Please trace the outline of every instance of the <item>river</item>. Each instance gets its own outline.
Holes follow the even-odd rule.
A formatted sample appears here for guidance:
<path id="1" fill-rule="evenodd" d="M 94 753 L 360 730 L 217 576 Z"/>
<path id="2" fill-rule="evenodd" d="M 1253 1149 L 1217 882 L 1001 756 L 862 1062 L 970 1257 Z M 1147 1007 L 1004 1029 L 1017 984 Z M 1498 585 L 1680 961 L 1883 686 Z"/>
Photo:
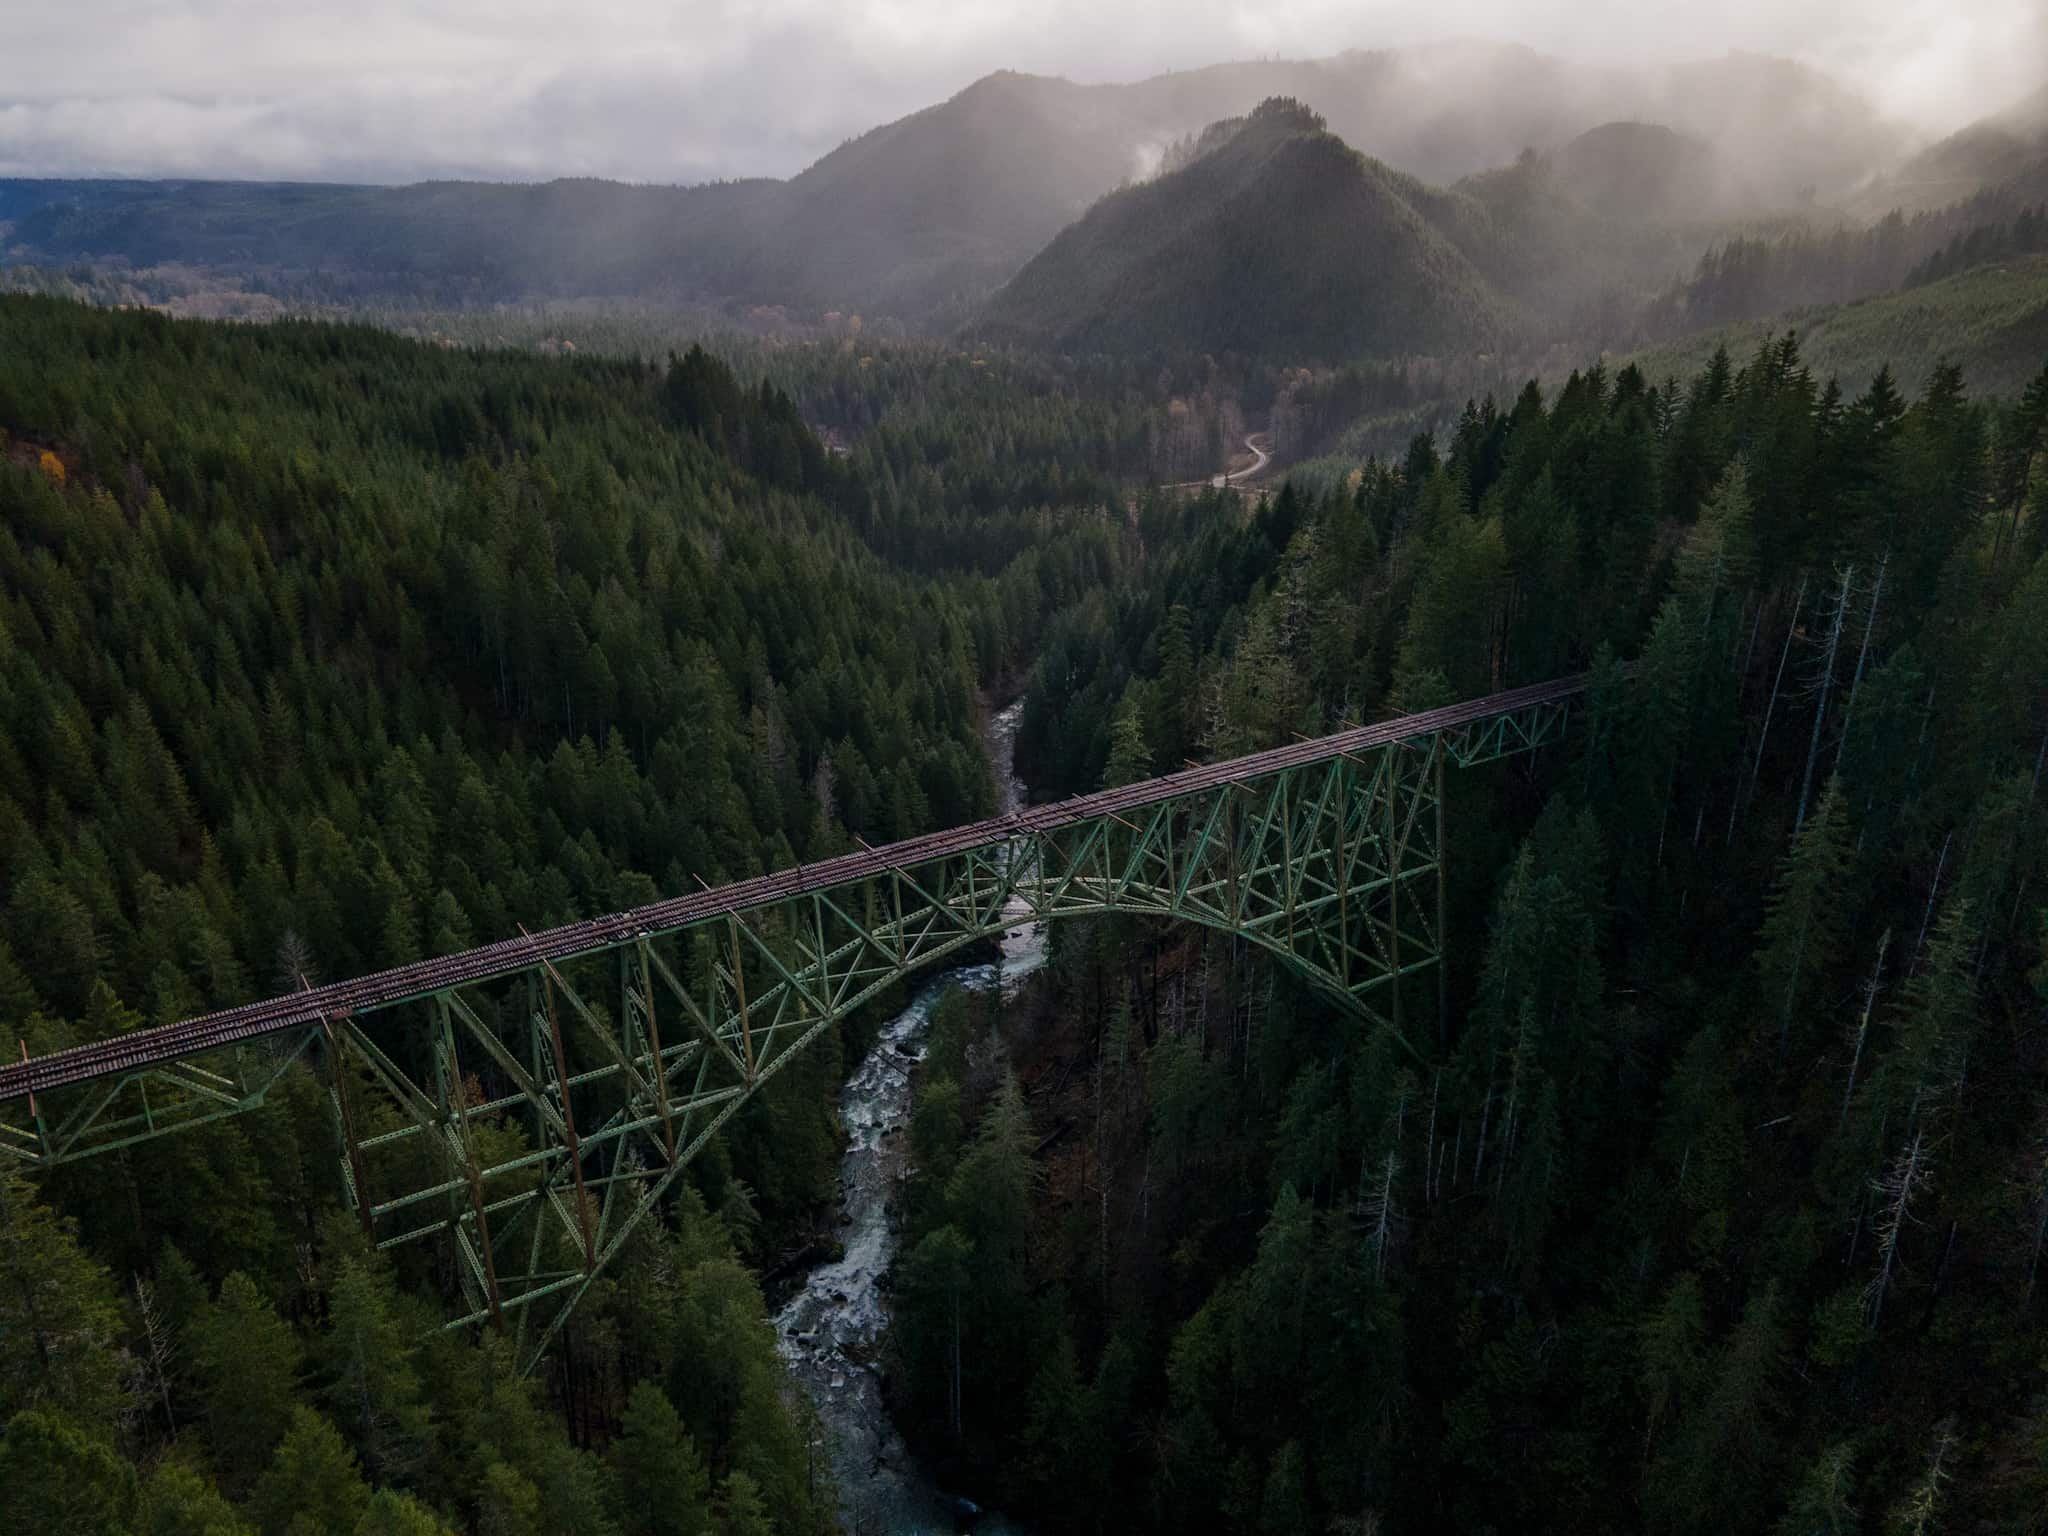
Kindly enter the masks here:
<path id="1" fill-rule="evenodd" d="M 815 1270 L 775 1318 L 778 1345 L 792 1373 L 816 1404 L 822 1437 L 821 1451 L 838 1486 L 844 1528 L 863 1536 L 950 1533 L 956 1529 L 956 1501 L 932 1482 L 900 1437 L 883 1406 L 878 1367 L 890 1311 L 880 1285 L 897 1248 L 889 1201 L 905 1169 L 905 1130 L 911 1111 L 911 1067 L 923 1054 L 923 1038 L 932 1009 L 951 986 L 983 991 L 996 984 L 997 967 L 984 963 L 940 971 L 921 986 L 908 1006 L 884 1026 L 840 1092 L 840 1114 L 847 1137 L 841 1176 L 843 1255 Z M 992 717 L 988 742 L 1002 813 L 1019 809 L 1026 793 L 1013 768 L 1015 736 L 1022 711 L 1021 699 Z M 1002 984 L 1006 993 L 1045 961 L 1043 925 L 1033 924 L 1008 930 L 1002 939 Z M 991 1513 L 974 1526 L 977 1536 L 1003 1536 L 1017 1529 Z"/>

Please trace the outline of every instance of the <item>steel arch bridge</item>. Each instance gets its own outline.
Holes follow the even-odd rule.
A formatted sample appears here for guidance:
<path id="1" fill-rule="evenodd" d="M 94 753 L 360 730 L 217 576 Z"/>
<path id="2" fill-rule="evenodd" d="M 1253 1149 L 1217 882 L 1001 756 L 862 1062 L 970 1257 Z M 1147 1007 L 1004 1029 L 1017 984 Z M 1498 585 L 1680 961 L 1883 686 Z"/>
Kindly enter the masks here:
<path id="1" fill-rule="evenodd" d="M 1434 969 L 1441 987 L 1445 767 L 1493 760 L 1555 741 L 1590 677 L 1580 674 L 821 862 L 0 1067 L 0 1158 L 53 1168 L 256 1108 L 290 1071 L 318 1071 L 333 1110 L 344 1196 L 378 1248 L 449 1244 L 466 1305 L 448 1328 L 487 1322 L 515 1332 L 523 1369 L 538 1363 L 582 1297 L 718 1128 L 819 1034 L 912 972 L 1018 925 L 1084 914 L 1144 914 L 1207 925 L 1266 949 L 1354 1015 L 1404 1036 L 1403 984 Z"/>

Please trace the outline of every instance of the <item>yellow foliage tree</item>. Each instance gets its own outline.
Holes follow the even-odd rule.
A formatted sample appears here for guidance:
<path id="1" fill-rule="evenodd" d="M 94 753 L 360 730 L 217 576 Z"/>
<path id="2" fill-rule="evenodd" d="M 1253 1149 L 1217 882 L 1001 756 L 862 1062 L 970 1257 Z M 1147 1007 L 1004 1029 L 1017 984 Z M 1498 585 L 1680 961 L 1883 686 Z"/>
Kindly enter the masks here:
<path id="1" fill-rule="evenodd" d="M 62 485 L 66 482 L 67 473 L 63 463 L 53 451 L 43 450 L 40 455 L 39 467 L 55 484 Z"/>

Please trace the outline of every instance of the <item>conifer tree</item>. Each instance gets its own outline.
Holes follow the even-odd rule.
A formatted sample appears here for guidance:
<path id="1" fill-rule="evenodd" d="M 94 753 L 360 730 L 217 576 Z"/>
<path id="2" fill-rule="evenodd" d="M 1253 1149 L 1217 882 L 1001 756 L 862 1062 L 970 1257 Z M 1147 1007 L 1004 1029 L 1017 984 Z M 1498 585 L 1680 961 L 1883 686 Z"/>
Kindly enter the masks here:
<path id="1" fill-rule="evenodd" d="M 208 1444 L 230 1492 L 247 1490 L 270 1461 L 272 1451 L 293 1421 L 299 1358 L 297 1342 L 248 1276 L 236 1271 L 223 1282 L 218 1299 L 203 1310 L 192 1332 L 192 1364 L 206 1421 Z M 319 1429 L 331 1435 L 332 1430 L 319 1420 Z"/>
<path id="2" fill-rule="evenodd" d="M 1753 575 L 1756 558 L 1746 463 L 1738 456 L 1708 496 L 1678 555 L 1674 590 L 1700 630 L 1703 643 L 1723 600 L 1732 595 L 1738 605 Z"/>
<path id="3" fill-rule="evenodd" d="M 1855 1493 L 1855 1455 L 1853 1445 L 1839 1441 L 1824 1448 L 1796 1483 L 1789 1506 L 1774 1529 L 1776 1536 L 1851 1536 L 1859 1527 L 1858 1511 L 1853 1501 Z"/>
<path id="4" fill-rule="evenodd" d="M 76 1224 L 44 1205 L 13 1159 L 0 1160 L 0 1423 L 33 1406 L 53 1408 L 79 1425 L 110 1429 L 122 1404 L 119 1308 L 109 1276 L 78 1244 Z"/>
<path id="5" fill-rule="evenodd" d="M 1149 734 L 1160 761 L 1177 767 L 1188 755 L 1193 745 L 1190 725 L 1196 690 L 1196 668 L 1189 609 L 1182 602 L 1171 605 L 1160 630 L 1158 685 L 1147 693 L 1156 717 L 1155 727 Z"/>
<path id="6" fill-rule="evenodd" d="M 1835 959 L 1850 912 L 1844 887 L 1849 864 L 1847 815 L 1837 779 L 1830 777 L 1811 818 L 1799 829 L 1779 869 L 1757 953 L 1765 1006 L 1777 1025 L 1778 1050 L 1782 1056 Z"/>
<path id="7" fill-rule="evenodd" d="M 542 1497 L 534 1483 L 515 1467 L 501 1461 L 491 1464 L 484 1476 L 477 1523 L 479 1536 L 542 1536 L 546 1529 Z"/>
<path id="8" fill-rule="evenodd" d="M 634 1387 L 628 1399 L 620 1435 L 612 1450 L 627 1536 L 706 1536 L 711 1529 L 710 1478 L 682 1421 L 657 1385 L 643 1381 Z"/>
<path id="9" fill-rule="evenodd" d="M 251 1528 L 201 1471 L 175 1455 L 161 1461 L 142 1486 L 136 1525 L 136 1536 L 252 1536 Z M 439 1536 L 438 1530 L 431 1530 L 419 1536 Z M 413 1533 L 392 1533 L 392 1536 L 413 1536 Z"/>
<path id="10" fill-rule="evenodd" d="M 1148 776 L 1150 769 L 1150 752 L 1145 739 L 1142 703 L 1139 689 L 1134 685 L 1127 689 L 1110 731 L 1108 759 L 1103 773 L 1102 788 L 1112 788 L 1138 781 Z"/>
<path id="11" fill-rule="evenodd" d="M 371 1478 L 379 1483 L 405 1477 L 424 1452 L 428 1431 L 412 1342 L 396 1312 L 397 1298 L 389 1277 L 359 1258 L 342 1259 L 332 1289 L 328 1324 L 323 1341 L 325 1365 L 332 1378 L 329 1398 L 335 1420 L 352 1439 Z"/>
<path id="12" fill-rule="evenodd" d="M 1078 1523 L 1090 1512 L 1092 1490 L 1079 1474 L 1091 1463 L 1090 1437 L 1097 1427 L 1091 1423 L 1088 1395 L 1080 1380 L 1072 1339 L 1063 1331 L 1031 1382 L 1020 1445 L 1023 1458 L 1022 1475 L 1046 1503 L 1065 1520 Z"/>
<path id="13" fill-rule="evenodd" d="M 949 1224 L 927 1234 L 904 1259 L 904 1290 L 921 1307 L 925 1321 L 918 1331 L 926 1336 L 945 1339 L 945 1419 L 956 1440 L 962 1432 L 964 1420 L 963 1372 L 964 1368 L 963 1313 L 964 1299 L 972 1280 L 973 1245 L 968 1236 Z"/>
<path id="14" fill-rule="evenodd" d="M 1269 1413 L 1298 1382 L 1308 1340 L 1309 1305 L 1314 1269 L 1314 1211 L 1290 1185 L 1283 1185 L 1261 1232 L 1257 1252 L 1247 1276 L 1246 1307 L 1241 1315 L 1246 1382 Z"/>
<path id="15" fill-rule="evenodd" d="M 315 1411 L 301 1404 L 290 1409 L 289 1426 L 251 1495 L 249 1508 L 263 1536 L 329 1536 L 333 1532 L 352 1531 L 370 1505 L 371 1495 L 360 1474 L 354 1457 L 336 1430 Z"/>
<path id="16" fill-rule="evenodd" d="M 1714 1530 L 1748 1518 L 1759 1493 L 1768 1485 L 1765 1469 L 1773 1444 L 1784 1343 L 1781 1304 L 1773 1284 L 1750 1298 L 1741 1318 L 1714 1356 L 1701 1392 L 1666 1453 L 1653 1464 L 1648 1483 L 1649 1502 L 1664 1527 L 1676 1530 Z"/>
<path id="17" fill-rule="evenodd" d="M 1644 1444 L 1647 1453 L 1666 1418 L 1683 1404 L 1695 1381 L 1700 1367 L 1704 1333 L 1701 1290 L 1697 1276 L 1688 1271 L 1673 1281 L 1662 1302 L 1645 1319 L 1639 1328 L 1640 1380 L 1646 1399 Z"/>
<path id="18" fill-rule="evenodd" d="M 0 1490 L 4 1490 L 8 1518 L 26 1531 L 87 1533 L 129 1536 L 137 1501 L 136 1475 L 104 1435 L 93 1433 L 55 1408 L 30 1408 L 11 1415 L 0 1435 Z"/>
<path id="19" fill-rule="evenodd" d="M 1902 1113 L 1917 1118 L 1935 1109 L 1942 1098 L 1962 1077 L 1975 1024 L 1976 1003 L 1975 956 L 1979 941 L 1974 909 L 1967 898 L 1957 894 L 1944 903 L 1923 957 L 1899 993 L 1892 1046 L 1869 1081 L 1870 1108 L 1881 1124 Z"/>
<path id="20" fill-rule="evenodd" d="M 451 1527 L 429 1508 L 411 1496 L 388 1489 L 381 1489 L 371 1498 L 354 1528 L 354 1536 L 454 1536 Z"/>
<path id="21" fill-rule="evenodd" d="M 720 1485 L 717 1506 L 719 1536 L 772 1536 L 776 1526 L 770 1517 L 759 1486 L 746 1471 L 734 1470 Z"/>

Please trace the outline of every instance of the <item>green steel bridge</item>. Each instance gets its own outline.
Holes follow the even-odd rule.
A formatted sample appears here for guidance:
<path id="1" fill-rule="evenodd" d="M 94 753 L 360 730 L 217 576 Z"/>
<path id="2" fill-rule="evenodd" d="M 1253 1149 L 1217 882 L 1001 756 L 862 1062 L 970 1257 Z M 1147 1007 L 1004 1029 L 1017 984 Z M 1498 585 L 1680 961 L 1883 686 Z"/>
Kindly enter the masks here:
<path id="1" fill-rule="evenodd" d="M 1435 971 L 1431 1017 L 1442 1007 L 1444 771 L 1531 750 L 1559 738 L 1590 677 L 1581 674 L 1210 765 L 320 987 L 0 1066 L 0 1155 L 41 1169 L 69 1164 L 258 1107 L 289 1072 L 317 1071 L 333 1108 L 343 1195 L 378 1248 L 448 1244 L 466 1304 L 447 1327 L 489 1323 L 515 1332 L 523 1367 L 538 1363 L 580 1299 L 718 1128 L 816 1036 L 912 972 L 1020 925 L 1080 914 L 1132 913 L 1207 925 L 1268 950 L 1343 1008 L 1408 1042 L 1404 997 Z"/>

